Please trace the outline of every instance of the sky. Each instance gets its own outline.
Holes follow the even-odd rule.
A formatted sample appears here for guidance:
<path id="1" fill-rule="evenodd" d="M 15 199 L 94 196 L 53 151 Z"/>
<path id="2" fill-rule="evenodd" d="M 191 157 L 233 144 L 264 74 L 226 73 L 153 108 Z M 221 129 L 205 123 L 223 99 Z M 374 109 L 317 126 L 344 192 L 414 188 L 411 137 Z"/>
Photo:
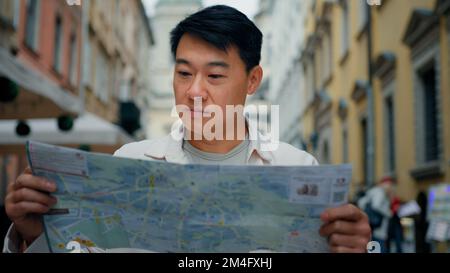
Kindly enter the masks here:
<path id="1" fill-rule="evenodd" d="M 204 6 L 209 6 L 219 4 L 223 4 L 231 6 L 239 10 L 245 14 L 250 18 L 252 19 L 254 15 L 258 12 L 258 4 L 259 0 L 203 0 Z M 150 16 L 153 15 L 154 10 L 154 6 L 158 0 L 143 0 L 145 6 L 147 10 L 147 12 Z"/>

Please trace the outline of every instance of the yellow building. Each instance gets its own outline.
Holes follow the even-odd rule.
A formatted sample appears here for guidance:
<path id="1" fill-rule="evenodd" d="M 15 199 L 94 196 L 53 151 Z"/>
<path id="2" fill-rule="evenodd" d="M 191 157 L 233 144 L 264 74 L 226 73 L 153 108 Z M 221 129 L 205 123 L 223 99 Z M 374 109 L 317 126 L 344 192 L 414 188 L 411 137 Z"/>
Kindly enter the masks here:
<path id="1" fill-rule="evenodd" d="M 304 126 L 303 137 L 308 142 L 308 150 L 316 156 L 321 163 L 352 163 L 354 170 L 352 188 L 352 196 L 361 189 L 366 188 L 386 177 L 393 177 L 397 182 L 397 193 L 402 200 L 414 200 L 419 192 L 426 192 L 431 184 L 450 181 L 450 33 L 449 0 L 415 0 L 401 1 L 383 0 L 380 6 L 369 6 L 365 0 L 309 1 L 308 14 L 306 20 L 306 44 L 302 53 L 302 61 L 306 80 L 304 93 L 308 106 L 302 117 Z"/>

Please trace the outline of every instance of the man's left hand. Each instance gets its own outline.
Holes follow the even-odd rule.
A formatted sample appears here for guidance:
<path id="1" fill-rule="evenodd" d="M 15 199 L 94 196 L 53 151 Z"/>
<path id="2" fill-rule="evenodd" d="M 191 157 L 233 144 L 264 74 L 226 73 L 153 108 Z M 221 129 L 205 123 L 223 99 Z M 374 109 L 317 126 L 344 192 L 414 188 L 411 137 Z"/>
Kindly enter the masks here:
<path id="1" fill-rule="evenodd" d="M 349 204 L 334 208 L 328 209 L 321 214 L 321 218 L 324 223 L 319 232 L 321 236 L 328 238 L 331 252 L 338 253 L 365 253 L 367 245 L 371 238 L 371 230 L 367 215 L 361 210 L 355 206 L 350 204 Z"/>

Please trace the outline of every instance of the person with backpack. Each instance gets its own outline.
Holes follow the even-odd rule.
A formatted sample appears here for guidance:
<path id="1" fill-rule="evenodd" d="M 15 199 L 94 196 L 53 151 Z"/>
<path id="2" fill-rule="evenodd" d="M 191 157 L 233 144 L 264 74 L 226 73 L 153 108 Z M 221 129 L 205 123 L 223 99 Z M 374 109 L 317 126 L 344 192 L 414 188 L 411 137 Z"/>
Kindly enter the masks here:
<path id="1" fill-rule="evenodd" d="M 391 219 L 392 215 L 390 207 L 393 182 L 391 178 L 383 178 L 379 183 L 379 184 L 368 190 L 365 196 L 361 198 L 358 202 L 358 206 L 366 213 L 369 219 L 369 224 L 372 230 L 372 241 L 376 241 L 380 244 L 381 248 L 381 252 L 386 252 L 386 242 L 388 235 L 389 220 Z"/>

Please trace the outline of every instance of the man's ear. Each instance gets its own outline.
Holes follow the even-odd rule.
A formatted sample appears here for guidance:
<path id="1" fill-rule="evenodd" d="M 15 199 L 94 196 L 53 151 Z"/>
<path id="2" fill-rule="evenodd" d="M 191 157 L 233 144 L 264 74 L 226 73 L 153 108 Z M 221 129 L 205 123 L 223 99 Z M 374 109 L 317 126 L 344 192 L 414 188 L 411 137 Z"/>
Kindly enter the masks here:
<path id="1" fill-rule="evenodd" d="M 259 65 L 257 66 L 255 66 L 249 73 L 249 78 L 247 92 L 248 95 L 253 95 L 258 89 L 261 83 L 263 76 L 263 70 L 261 66 Z"/>

